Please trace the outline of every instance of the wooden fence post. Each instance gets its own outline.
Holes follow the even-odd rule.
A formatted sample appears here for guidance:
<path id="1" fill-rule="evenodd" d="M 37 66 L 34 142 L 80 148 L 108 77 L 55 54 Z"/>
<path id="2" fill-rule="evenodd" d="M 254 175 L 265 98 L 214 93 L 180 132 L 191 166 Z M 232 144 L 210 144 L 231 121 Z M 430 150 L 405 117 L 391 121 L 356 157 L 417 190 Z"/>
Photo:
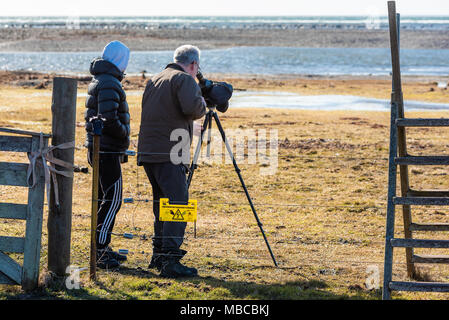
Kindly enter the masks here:
<path id="1" fill-rule="evenodd" d="M 71 229 L 72 215 L 72 200 L 73 178 L 57 175 L 58 192 L 60 205 L 58 209 L 55 202 L 53 180 L 51 185 L 48 220 L 47 226 L 48 230 L 48 270 L 59 276 L 64 276 L 66 273 L 66 269 L 70 264 Z M 52 110 L 52 145 L 56 146 L 63 143 L 71 142 L 75 140 L 77 80 L 73 79 L 56 77 L 53 81 Z M 72 164 L 74 163 L 74 148 L 68 149 L 55 149 L 53 152 L 54 157 Z M 56 165 L 57 170 L 63 170 L 65 169 Z"/>
<path id="2" fill-rule="evenodd" d="M 95 124 L 94 127 L 93 145 L 92 160 L 93 173 L 92 186 L 92 194 L 91 217 L 91 237 L 90 260 L 90 270 L 89 272 L 91 281 L 97 281 L 96 267 L 97 263 L 97 251 L 96 238 L 98 218 L 97 219 L 98 205 L 98 195 L 99 173 L 99 167 L 100 157 L 99 153 L 100 147 L 100 135 L 97 133 L 102 133 L 95 130 Z"/>

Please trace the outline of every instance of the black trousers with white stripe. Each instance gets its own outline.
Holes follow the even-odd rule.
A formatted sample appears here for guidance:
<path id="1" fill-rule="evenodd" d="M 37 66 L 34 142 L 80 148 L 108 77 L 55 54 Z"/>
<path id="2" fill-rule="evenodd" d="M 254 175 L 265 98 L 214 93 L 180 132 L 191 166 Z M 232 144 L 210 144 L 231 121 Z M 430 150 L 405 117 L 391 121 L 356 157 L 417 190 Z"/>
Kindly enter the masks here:
<path id="1" fill-rule="evenodd" d="M 120 209 L 122 200 L 122 178 L 120 158 L 119 154 L 100 153 L 99 174 L 99 182 L 98 191 L 99 207 L 97 217 L 97 231 L 96 233 L 97 249 L 102 249 L 108 246 L 111 240 L 111 235 L 117 214 Z M 88 162 L 92 167 L 92 151 L 89 149 L 88 156 Z"/>

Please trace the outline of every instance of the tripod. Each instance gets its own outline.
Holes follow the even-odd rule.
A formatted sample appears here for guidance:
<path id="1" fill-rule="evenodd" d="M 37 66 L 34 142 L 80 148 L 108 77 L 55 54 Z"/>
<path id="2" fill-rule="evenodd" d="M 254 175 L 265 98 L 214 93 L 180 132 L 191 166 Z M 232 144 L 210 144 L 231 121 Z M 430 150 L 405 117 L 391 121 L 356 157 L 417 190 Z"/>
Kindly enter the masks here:
<path id="1" fill-rule="evenodd" d="M 206 113 L 201 132 L 197 146 L 194 155 L 190 168 L 187 183 L 189 189 L 194 172 L 197 167 L 197 163 L 201 148 L 205 131 L 208 130 L 208 144 L 207 146 L 209 154 L 210 141 L 211 137 L 212 117 L 214 119 L 221 135 L 222 139 L 231 158 L 236 172 L 238 176 L 247 198 L 257 223 L 259 227 L 270 254 L 276 268 L 278 265 L 272 251 L 266 236 L 261 222 L 258 216 L 247 189 L 234 156 L 232 150 L 227 141 L 223 127 L 221 125 L 215 106 L 208 106 L 209 111 Z"/>

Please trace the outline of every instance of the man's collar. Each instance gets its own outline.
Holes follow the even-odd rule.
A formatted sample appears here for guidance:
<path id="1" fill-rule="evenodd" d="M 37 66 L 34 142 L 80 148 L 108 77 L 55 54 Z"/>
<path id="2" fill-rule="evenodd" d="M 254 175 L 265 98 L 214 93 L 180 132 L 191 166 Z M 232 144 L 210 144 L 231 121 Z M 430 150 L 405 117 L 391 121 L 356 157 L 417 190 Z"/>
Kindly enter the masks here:
<path id="1" fill-rule="evenodd" d="M 171 63 L 167 65 L 165 69 L 170 68 L 185 72 L 186 72 L 179 64 L 173 63 Z"/>

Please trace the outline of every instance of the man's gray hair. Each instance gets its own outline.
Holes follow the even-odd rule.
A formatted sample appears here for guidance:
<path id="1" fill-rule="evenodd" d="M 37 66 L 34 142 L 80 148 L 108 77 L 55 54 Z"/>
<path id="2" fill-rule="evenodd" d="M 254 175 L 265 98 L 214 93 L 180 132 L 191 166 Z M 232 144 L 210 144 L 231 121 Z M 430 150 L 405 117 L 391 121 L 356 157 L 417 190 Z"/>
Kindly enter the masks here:
<path id="1" fill-rule="evenodd" d="M 179 63 L 184 65 L 188 65 L 194 62 L 195 60 L 198 64 L 199 62 L 200 55 L 200 51 L 196 46 L 190 45 L 184 45 L 177 48 L 174 53 L 173 59 L 175 63 Z"/>

